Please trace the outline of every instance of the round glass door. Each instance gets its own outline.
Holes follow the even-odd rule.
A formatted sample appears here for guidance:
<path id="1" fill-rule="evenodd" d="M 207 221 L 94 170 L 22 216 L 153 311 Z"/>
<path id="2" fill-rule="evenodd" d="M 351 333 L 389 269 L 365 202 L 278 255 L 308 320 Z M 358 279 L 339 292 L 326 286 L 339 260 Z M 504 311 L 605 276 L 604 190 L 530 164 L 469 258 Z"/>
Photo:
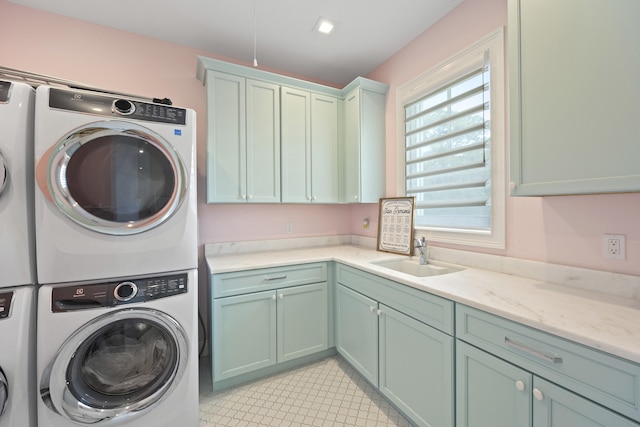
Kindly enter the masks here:
<path id="1" fill-rule="evenodd" d="M 169 394 L 183 375 L 188 357 L 187 337 L 184 331 L 176 321 L 165 313 L 147 309 L 125 309 L 97 318 L 77 331 L 62 346 L 51 366 L 49 378 L 43 378 L 43 389 L 48 389 L 48 396 L 43 395 L 50 407 L 69 419 L 85 424 L 114 425 L 141 415 Z"/>
<path id="2" fill-rule="evenodd" d="M 54 202 L 68 217 L 86 228 L 106 234 L 123 235 L 140 233 L 156 227 L 171 217 L 180 206 L 186 194 L 187 176 L 182 160 L 174 148 L 159 135 L 134 123 L 114 121 L 104 121 L 90 124 L 75 130 L 62 139 L 54 149 L 48 165 L 48 187 Z"/>

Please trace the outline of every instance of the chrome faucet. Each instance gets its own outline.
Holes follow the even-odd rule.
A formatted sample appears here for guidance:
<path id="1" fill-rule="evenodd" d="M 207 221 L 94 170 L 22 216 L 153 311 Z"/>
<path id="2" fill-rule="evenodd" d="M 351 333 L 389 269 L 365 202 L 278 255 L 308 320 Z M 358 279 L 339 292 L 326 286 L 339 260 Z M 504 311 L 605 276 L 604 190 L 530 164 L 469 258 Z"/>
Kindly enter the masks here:
<path id="1" fill-rule="evenodd" d="M 420 237 L 422 238 L 416 239 L 415 240 L 415 248 L 417 248 L 420 252 L 420 263 L 421 265 L 425 265 L 427 264 L 426 255 L 426 240 L 424 236 Z"/>

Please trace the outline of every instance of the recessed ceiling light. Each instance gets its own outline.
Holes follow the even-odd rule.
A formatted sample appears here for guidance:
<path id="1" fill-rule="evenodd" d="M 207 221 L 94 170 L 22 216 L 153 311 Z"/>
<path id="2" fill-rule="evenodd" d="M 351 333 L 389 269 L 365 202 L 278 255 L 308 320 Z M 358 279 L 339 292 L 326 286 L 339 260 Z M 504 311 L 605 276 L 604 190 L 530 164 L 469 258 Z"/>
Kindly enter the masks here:
<path id="1" fill-rule="evenodd" d="M 323 17 L 319 18 L 315 26 L 313 31 L 316 32 L 327 35 L 331 33 L 335 29 L 336 23 L 329 20 Z"/>

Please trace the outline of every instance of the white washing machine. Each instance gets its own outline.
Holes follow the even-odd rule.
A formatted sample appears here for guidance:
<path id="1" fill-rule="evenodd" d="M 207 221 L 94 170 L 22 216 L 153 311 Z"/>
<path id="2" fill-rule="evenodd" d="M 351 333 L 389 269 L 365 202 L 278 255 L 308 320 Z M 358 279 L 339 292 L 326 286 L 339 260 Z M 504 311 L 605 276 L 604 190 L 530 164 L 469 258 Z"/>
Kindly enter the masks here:
<path id="1" fill-rule="evenodd" d="M 39 283 L 47 284 L 152 274 L 197 268 L 196 136 L 195 111 L 142 100 L 82 90 L 64 89 L 42 85 L 36 91 L 35 126 L 35 218 L 37 273 Z"/>
<path id="2" fill-rule="evenodd" d="M 197 269 L 183 272 L 97 282 L 84 282 L 69 284 L 42 285 L 38 292 L 37 327 L 37 380 L 39 384 L 37 407 L 39 427 L 117 426 L 128 427 L 197 427 L 199 423 L 198 401 L 197 306 Z"/>
<path id="3" fill-rule="evenodd" d="M 35 261 L 33 213 L 33 200 L 32 196 L 34 183 L 33 172 L 33 117 L 35 101 L 35 90 L 25 83 L 0 80 L 0 243 L 0 288 L 35 284 Z"/>
<path id="4" fill-rule="evenodd" d="M 0 427 L 36 427 L 36 406 L 35 402 L 37 393 L 34 369 L 35 365 L 35 338 L 33 333 L 34 323 L 34 286 L 24 286 L 13 288 L 0 288 Z"/>

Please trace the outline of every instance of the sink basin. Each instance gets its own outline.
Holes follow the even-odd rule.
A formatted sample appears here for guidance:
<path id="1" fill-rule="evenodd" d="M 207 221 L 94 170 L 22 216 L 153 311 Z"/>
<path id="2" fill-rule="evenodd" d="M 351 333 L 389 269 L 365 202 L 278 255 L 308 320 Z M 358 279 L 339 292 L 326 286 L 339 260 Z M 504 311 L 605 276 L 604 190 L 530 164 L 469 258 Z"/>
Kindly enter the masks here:
<path id="1" fill-rule="evenodd" d="M 425 265 L 421 265 L 418 259 L 395 259 L 391 260 L 372 262 L 373 264 L 399 272 L 418 277 L 424 277 L 442 275 L 461 271 L 461 268 L 445 265 L 429 263 Z"/>

